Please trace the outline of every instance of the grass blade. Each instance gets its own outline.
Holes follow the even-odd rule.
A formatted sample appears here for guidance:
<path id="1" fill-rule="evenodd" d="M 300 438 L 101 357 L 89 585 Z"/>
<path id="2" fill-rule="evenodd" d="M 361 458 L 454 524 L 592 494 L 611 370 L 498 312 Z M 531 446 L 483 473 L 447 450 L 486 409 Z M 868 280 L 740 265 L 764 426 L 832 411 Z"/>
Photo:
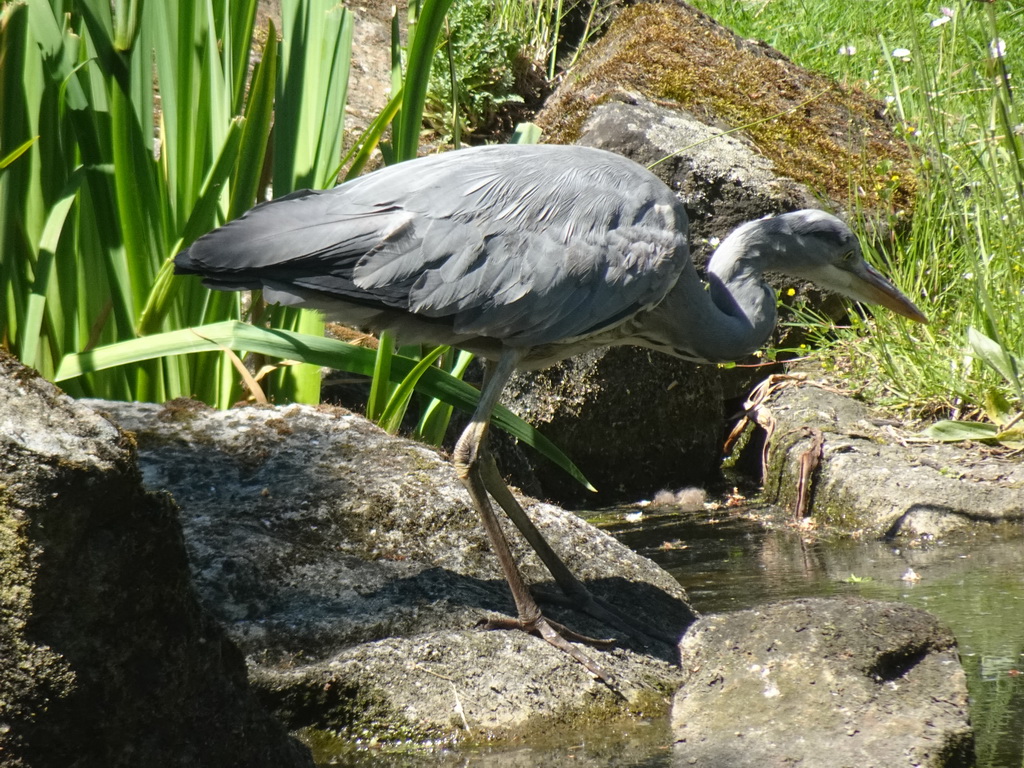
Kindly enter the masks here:
<path id="1" fill-rule="evenodd" d="M 273 108 L 278 66 L 278 46 L 275 26 L 270 21 L 267 39 L 260 62 L 255 69 L 245 111 L 245 125 L 242 132 L 239 159 L 231 183 L 231 193 L 227 218 L 231 220 L 238 217 L 259 199 L 259 186 L 265 162 L 273 117 Z M 186 246 L 192 241 L 185 239 Z"/>
<path id="2" fill-rule="evenodd" d="M 381 418 L 385 410 L 389 396 L 391 373 L 391 362 L 394 356 L 394 334 L 389 331 L 384 331 L 379 334 L 377 349 L 375 353 L 370 392 L 366 408 L 366 414 L 369 419 L 376 422 Z"/>
<path id="3" fill-rule="evenodd" d="M 453 0 L 424 0 L 409 46 L 401 109 L 395 129 L 394 149 L 396 162 L 414 158 L 418 153 L 424 106 L 435 49 L 443 28 L 444 19 Z"/>
<path id="4" fill-rule="evenodd" d="M 36 367 L 39 346 L 42 336 L 42 325 L 58 243 L 65 226 L 69 212 L 76 199 L 83 174 L 76 171 L 62 196 L 51 208 L 40 240 L 38 257 L 35 265 L 33 285 L 27 301 L 25 315 L 19 330 L 21 337 L 19 345 L 21 361 L 28 366 Z"/>
<path id="5" fill-rule="evenodd" d="M 1024 395 L 1021 391 L 1020 371 L 1014 356 L 1005 349 L 997 342 L 974 328 L 969 326 L 967 333 L 969 343 L 975 354 L 994 370 L 998 372 L 1006 381 L 1017 390 L 1018 396 L 1024 399 Z"/>
<path id="6" fill-rule="evenodd" d="M 0 170 L 5 169 L 26 152 L 38 141 L 39 137 L 38 135 L 27 140 L 21 145 L 13 150 L 1 159 L 0 157 Z"/>
<path id="7" fill-rule="evenodd" d="M 542 134 L 540 127 L 531 122 L 518 123 L 509 141 L 510 144 L 539 144 Z"/>
<path id="8" fill-rule="evenodd" d="M 978 422 L 967 422 L 943 420 L 931 425 L 922 432 L 923 436 L 943 442 L 957 442 L 969 440 L 981 441 L 995 439 L 999 432 L 999 428 L 993 424 Z"/>
<path id="9" fill-rule="evenodd" d="M 443 441 L 449 425 L 453 406 L 438 399 L 432 399 L 424 409 L 415 433 L 418 438 L 431 445 L 441 445 Z M 449 370 L 450 374 L 461 381 L 470 363 L 474 359 L 474 355 L 464 350 L 458 350 L 455 362 Z"/>
<path id="10" fill-rule="evenodd" d="M 432 367 L 435 361 L 450 348 L 442 345 L 435 348 L 423 356 L 409 374 L 400 381 L 398 386 L 393 391 L 386 407 L 378 420 L 378 425 L 390 434 L 397 434 L 405 415 L 409 403 L 416 386 L 428 368 Z"/>

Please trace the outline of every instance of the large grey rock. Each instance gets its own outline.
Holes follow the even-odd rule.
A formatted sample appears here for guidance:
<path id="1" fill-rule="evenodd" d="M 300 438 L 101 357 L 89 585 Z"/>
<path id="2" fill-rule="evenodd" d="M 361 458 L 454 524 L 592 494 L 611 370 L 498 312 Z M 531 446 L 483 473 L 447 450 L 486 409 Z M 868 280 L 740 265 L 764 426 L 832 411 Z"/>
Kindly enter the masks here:
<path id="1" fill-rule="evenodd" d="M 311 726 L 382 739 L 520 736 L 539 721 L 567 723 L 613 717 L 663 704 L 679 680 L 674 647 L 641 648 L 624 639 L 620 649 L 588 652 L 617 677 L 615 690 L 594 679 L 582 666 L 540 639 L 514 632 L 485 632 L 474 626 L 489 615 L 514 613 L 509 593 L 464 490 L 449 463 L 429 447 L 388 435 L 361 417 L 340 409 L 299 406 L 212 411 L 187 402 L 157 405 L 92 402 L 137 437 L 140 464 L 147 488 L 170 491 L 178 503 L 196 583 L 204 602 L 247 655 L 254 682 L 292 728 Z M 678 637 L 693 619 L 682 589 L 668 574 L 572 514 L 525 498 L 526 508 L 555 549 L 598 596 Z M 552 606 L 549 615 L 579 631 L 604 638 L 613 631 L 571 610 Z M 511 540 L 529 581 L 553 587 L 545 570 L 516 534 Z"/>
<path id="2" fill-rule="evenodd" d="M 685 109 L 656 104 L 638 93 L 611 89 L 589 113 L 574 143 L 610 150 L 629 157 L 641 165 L 648 166 L 680 196 L 690 219 L 692 249 L 697 262 L 703 266 L 714 249 L 714 239 L 722 239 L 744 222 L 789 210 L 821 206 L 806 187 L 780 175 L 774 165 L 748 143 L 707 124 Z"/>
<path id="3" fill-rule="evenodd" d="M 187 566 L 181 528 L 169 498 L 144 492 L 135 462 L 133 442 L 117 428 L 0 352 L 0 616 L 0 760 L 5 766 L 107 768 L 111 766 L 312 766 L 312 759 L 256 701 L 247 684 L 244 659 L 197 600 Z"/>
<path id="4" fill-rule="evenodd" d="M 822 437 L 821 460 L 809 478 L 810 509 L 816 522 L 846 531 L 886 535 L 936 535 L 979 523 L 1016 522 L 1024 521 L 1024 462 L 1019 457 L 994 455 L 980 446 L 965 447 L 922 440 L 910 430 L 870 410 L 866 405 L 829 389 L 791 378 L 759 407 L 759 419 L 773 426 L 764 481 L 766 500 L 793 509 L 803 457 L 818 434 Z"/>
<path id="5" fill-rule="evenodd" d="M 673 703 L 672 724 L 675 741 L 673 766 L 699 765 L 708 768 L 770 768 L 799 765 L 804 768 L 935 768 L 973 766 L 973 736 L 969 721 L 966 683 L 952 634 L 925 611 L 906 605 L 856 599 L 798 600 L 699 620 L 681 642 L 681 663 L 688 677 Z"/>

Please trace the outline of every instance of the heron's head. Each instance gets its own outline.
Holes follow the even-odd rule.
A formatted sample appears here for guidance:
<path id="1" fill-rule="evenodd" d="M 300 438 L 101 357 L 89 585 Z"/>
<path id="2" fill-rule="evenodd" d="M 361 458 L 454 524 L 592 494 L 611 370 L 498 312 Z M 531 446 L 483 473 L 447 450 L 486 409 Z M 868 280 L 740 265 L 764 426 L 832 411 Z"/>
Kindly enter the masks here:
<path id="1" fill-rule="evenodd" d="M 784 214 L 762 221 L 773 223 L 767 227 L 775 245 L 772 267 L 783 273 L 808 280 L 818 286 L 866 303 L 881 305 L 898 314 L 918 322 L 927 323 L 927 319 L 917 307 L 884 276 L 864 260 L 857 237 L 842 220 L 823 211 L 809 209 Z"/>

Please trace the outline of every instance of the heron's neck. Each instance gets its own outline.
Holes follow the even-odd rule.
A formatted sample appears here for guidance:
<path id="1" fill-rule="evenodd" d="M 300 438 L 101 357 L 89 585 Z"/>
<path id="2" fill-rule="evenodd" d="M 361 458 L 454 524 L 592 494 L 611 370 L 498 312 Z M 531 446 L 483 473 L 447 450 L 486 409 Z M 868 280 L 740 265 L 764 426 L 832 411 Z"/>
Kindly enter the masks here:
<path id="1" fill-rule="evenodd" d="M 739 360 L 757 350 L 769 337 L 776 323 L 775 293 L 763 280 L 762 273 L 775 259 L 777 250 L 762 241 L 756 228 L 742 227 L 730 235 L 719 247 L 708 264 L 708 286 L 703 285 L 689 269 L 644 324 L 649 327 L 653 324 L 676 354 L 712 362 Z"/>

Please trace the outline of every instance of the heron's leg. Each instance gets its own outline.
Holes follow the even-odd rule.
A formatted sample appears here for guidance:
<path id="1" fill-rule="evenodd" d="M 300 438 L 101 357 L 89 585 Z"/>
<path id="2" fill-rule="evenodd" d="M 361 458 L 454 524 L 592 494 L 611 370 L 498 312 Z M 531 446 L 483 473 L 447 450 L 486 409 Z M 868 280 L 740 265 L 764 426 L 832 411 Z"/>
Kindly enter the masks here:
<path id="1" fill-rule="evenodd" d="M 483 481 L 487 490 L 526 539 L 553 577 L 567 599 L 567 604 L 629 635 L 644 641 L 652 639 L 673 645 L 678 642 L 678 638 L 636 619 L 622 614 L 615 607 L 599 598 L 595 597 L 554 551 L 514 496 L 502 479 L 493 457 L 485 447 L 482 468 Z"/>
<path id="2" fill-rule="evenodd" d="M 585 641 L 589 640 L 545 618 L 528 588 L 511 552 L 506 538 L 489 500 L 481 469 L 491 415 L 503 388 L 518 361 L 518 354 L 506 353 L 492 370 L 487 371 L 479 403 L 470 423 L 463 432 L 455 448 L 454 463 L 458 476 L 469 492 L 513 596 L 518 616 L 515 620 L 496 620 L 487 623 L 488 628 L 515 628 L 537 633 L 549 643 L 572 656 L 596 676 L 610 684 L 613 677 L 599 665 L 571 644 L 569 640 Z"/>

